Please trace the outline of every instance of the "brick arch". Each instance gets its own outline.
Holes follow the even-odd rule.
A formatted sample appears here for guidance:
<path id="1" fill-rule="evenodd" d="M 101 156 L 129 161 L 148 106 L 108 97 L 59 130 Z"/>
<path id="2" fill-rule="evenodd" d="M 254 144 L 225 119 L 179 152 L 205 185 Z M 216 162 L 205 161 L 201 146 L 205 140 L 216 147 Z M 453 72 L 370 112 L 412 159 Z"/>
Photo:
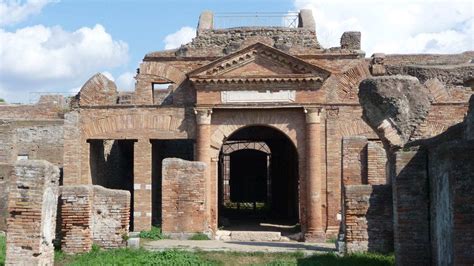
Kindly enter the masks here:
<path id="1" fill-rule="evenodd" d="M 250 112 L 248 113 L 238 113 L 231 117 L 225 122 L 216 124 L 216 121 L 212 120 L 211 145 L 215 150 L 219 150 L 226 139 L 231 135 L 241 129 L 251 126 L 265 126 L 270 127 L 279 131 L 286 136 L 287 136 L 297 150 L 300 155 L 301 153 L 302 145 L 297 145 L 303 142 L 304 123 L 304 119 L 303 112 L 301 112 L 301 121 L 295 121 L 294 117 L 282 115 L 276 113 L 254 112 Z M 301 129 L 298 135 L 297 129 Z"/>
<path id="2" fill-rule="evenodd" d="M 115 115 L 97 119 L 88 123 L 84 124 L 83 130 L 85 138 L 90 138 L 106 136 L 110 135 L 111 136 L 116 133 L 122 134 L 128 137 L 132 136 L 138 132 L 146 132 L 150 131 L 155 132 L 180 132 L 179 128 L 182 122 L 182 118 L 166 114 L 123 114 L 119 115 Z"/>
<path id="3" fill-rule="evenodd" d="M 170 65 L 164 64 L 166 63 L 152 62 L 146 62 L 146 64 L 143 64 L 140 69 L 140 74 L 155 76 L 159 78 L 166 79 L 178 85 L 180 84 L 187 79 L 186 74 L 182 71 Z"/>
<path id="4" fill-rule="evenodd" d="M 153 96 L 152 83 L 157 82 L 163 82 L 163 80 L 169 81 L 175 83 L 177 88 L 187 80 L 186 74 L 182 71 L 170 65 L 164 63 L 156 62 L 150 62 L 146 61 L 140 65 L 140 72 L 137 77 L 137 81 L 135 89 L 135 104 L 153 104 Z"/>
<path id="5" fill-rule="evenodd" d="M 338 102 L 357 102 L 358 96 L 359 85 L 361 81 L 371 76 L 367 64 L 364 62 L 362 62 L 342 73 L 336 74 L 337 82 L 335 93 L 336 98 Z"/>

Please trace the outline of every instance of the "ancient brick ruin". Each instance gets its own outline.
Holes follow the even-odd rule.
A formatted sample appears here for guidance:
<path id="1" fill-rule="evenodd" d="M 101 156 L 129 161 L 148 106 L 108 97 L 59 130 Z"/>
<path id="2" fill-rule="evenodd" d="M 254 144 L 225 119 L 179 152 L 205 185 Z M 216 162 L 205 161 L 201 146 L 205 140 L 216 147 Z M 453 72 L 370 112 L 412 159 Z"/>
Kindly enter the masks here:
<path id="1" fill-rule="evenodd" d="M 6 190 L 13 162 L 24 159 L 46 159 L 61 168 L 61 200 L 63 247 L 70 252 L 86 251 L 98 237 L 111 247 L 123 245 L 118 236 L 128 230 L 137 231 L 150 229 L 152 225 L 162 226 L 165 233 L 178 237 L 197 232 L 221 236 L 220 227 L 228 232 L 269 230 L 261 224 L 291 227 L 307 241 L 323 241 L 337 237 L 342 251 L 395 251 L 398 264 L 473 264 L 472 208 L 474 201 L 470 192 L 474 182 L 472 167 L 473 111 L 466 117 L 473 92 L 474 51 L 448 55 L 388 55 L 377 53 L 368 58 L 362 50 L 360 32 L 346 32 L 341 37 L 340 47 L 324 48 L 318 42 L 311 10 L 301 10 L 297 27 L 260 27 L 214 28 L 212 11 L 203 12 L 199 20 L 196 39 L 176 49 L 148 53 L 138 68 L 134 92 L 120 92 L 115 83 L 99 73 L 89 79 L 74 98 L 69 101 L 45 98 L 36 105 L 0 105 L 0 192 Z M 104 189 L 128 191 L 114 193 L 108 210 L 118 215 L 107 217 L 117 222 L 108 240 L 94 233 L 95 202 L 101 201 L 93 196 Z M 71 210 L 80 211 L 80 217 L 68 216 Z M 0 215 L 6 212 L 0 203 Z"/>
<path id="2" fill-rule="evenodd" d="M 57 203 L 59 186 L 59 168 L 48 162 L 39 160 L 23 160 L 16 163 L 14 167 L 14 172 L 9 183 L 9 189 L 7 239 L 6 244 L 7 248 L 6 253 L 6 265 L 53 265 L 54 261 L 54 252 L 53 239 L 55 238 L 56 218 Z"/>
<path id="3" fill-rule="evenodd" d="M 127 191 L 106 189 L 100 186 L 81 185 L 79 186 L 65 186 L 61 188 L 61 193 L 59 203 L 59 213 L 61 217 L 60 231 L 61 249 L 65 252 L 70 254 L 85 252 L 91 250 L 93 243 L 103 248 L 116 248 L 125 247 L 126 241 L 125 241 L 129 231 L 130 206 L 130 193 Z"/>

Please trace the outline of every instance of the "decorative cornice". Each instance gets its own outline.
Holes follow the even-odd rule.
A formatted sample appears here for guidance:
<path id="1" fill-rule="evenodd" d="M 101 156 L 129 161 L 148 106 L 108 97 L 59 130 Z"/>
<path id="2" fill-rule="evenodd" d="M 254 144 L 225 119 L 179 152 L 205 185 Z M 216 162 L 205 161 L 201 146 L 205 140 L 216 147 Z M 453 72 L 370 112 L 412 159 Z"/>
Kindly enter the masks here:
<path id="1" fill-rule="evenodd" d="M 273 77 L 263 76 L 259 77 L 255 76 L 241 77 L 228 77 L 230 78 L 222 77 L 223 78 L 215 77 L 209 77 L 191 78 L 190 80 L 196 84 L 245 84 L 268 83 L 302 83 L 300 82 L 309 83 L 321 83 L 324 81 L 322 77 L 303 75 L 290 75 L 292 76 L 279 75 L 279 77 Z"/>
<path id="2" fill-rule="evenodd" d="M 300 75 L 309 74 L 314 77 L 319 77 L 323 80 L 329 76 L 330 72 L 284 52 L 261 43 L 257 43 L 232 54 L 221 58 L 209 64 L 188 73 L 188 77 L 192 80 L 198 78 L 219 78 L 222 74 L 238 68 L 253 61 L 258 57 L 272 61 L 273 61 L 290 69 L 295 73 L 292 75 Z M 279 74 L 274 76 L 281 76 Z"/>

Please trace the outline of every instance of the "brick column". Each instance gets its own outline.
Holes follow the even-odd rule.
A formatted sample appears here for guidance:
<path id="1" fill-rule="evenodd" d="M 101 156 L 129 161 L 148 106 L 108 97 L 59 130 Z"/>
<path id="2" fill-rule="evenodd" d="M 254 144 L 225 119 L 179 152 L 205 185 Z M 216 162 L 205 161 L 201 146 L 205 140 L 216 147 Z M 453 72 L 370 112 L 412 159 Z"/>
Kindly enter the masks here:
<path id="1" fill-rule="evenodd" d="M 211 193 L 212 189 L 211 184 L 211 158 L 210 141 L 211 119 L 212 109 L 207 109 L 195 108 L 196 120 L 196 153 L 195 160 L 206 163 L 206 168 L 204 173 L 205 183 L 205 189 L 206 197 L 205 195 L 206 207 L 206 219 L 209 225 L 211 218 Z"/>
<path id="2" fill-rule="evenodd" d="M 152 161 L 152 146 L 149 139 L 139 139 L 134 145 L 134 182 L 133 205 L 133 231 L 151 230 L 152 196 L 151 190 L 152 184 L 152 173 L 151 175 L 152 167 L 151 165 Z"/>
<path id="3" fill-rule="evenodd" d="M 321 145 L 320 108 L 305 108 L 306 118 L 306 178 L 307 200 L 306 204 L 307 216 L 307 227 L 305 236 L 305 240 L 311 242 L 325 241 L 325 234 L 323 230 L 322 215 L 321 196 L 322 186 L 321 188 L 322 180 L 321 166 L 322 162 L 321 157 Z"/>

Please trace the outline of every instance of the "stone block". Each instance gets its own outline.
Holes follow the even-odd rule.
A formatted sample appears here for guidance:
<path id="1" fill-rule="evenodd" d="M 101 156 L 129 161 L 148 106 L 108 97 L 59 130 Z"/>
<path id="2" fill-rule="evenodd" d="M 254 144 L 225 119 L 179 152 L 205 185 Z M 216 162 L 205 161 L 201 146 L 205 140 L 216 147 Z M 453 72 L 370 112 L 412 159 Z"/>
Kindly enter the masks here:
<path id="1" fill-rule="evenodd" d="M 300 28 L 305 28 L 315 30 L 315 20 L 311 9 L 301 9 L 299 13 L 299 17 L 298 26 Z"/>
<path id="2" fill-rule="evenodd" d="M 361 50 L 361 32 L 355 31 L 350 31 L 348 32 L 344 32 L 341 37 L 340 43 L 341 49 L 354 50 Z"/>
<path id="3" fill-rule="evenodd" d="M 279 232 L 275 232 L 255 231 L 232 231 L 231 236 L 232 241 L 280 241 L 281 237 L 281 233 Z"/>

